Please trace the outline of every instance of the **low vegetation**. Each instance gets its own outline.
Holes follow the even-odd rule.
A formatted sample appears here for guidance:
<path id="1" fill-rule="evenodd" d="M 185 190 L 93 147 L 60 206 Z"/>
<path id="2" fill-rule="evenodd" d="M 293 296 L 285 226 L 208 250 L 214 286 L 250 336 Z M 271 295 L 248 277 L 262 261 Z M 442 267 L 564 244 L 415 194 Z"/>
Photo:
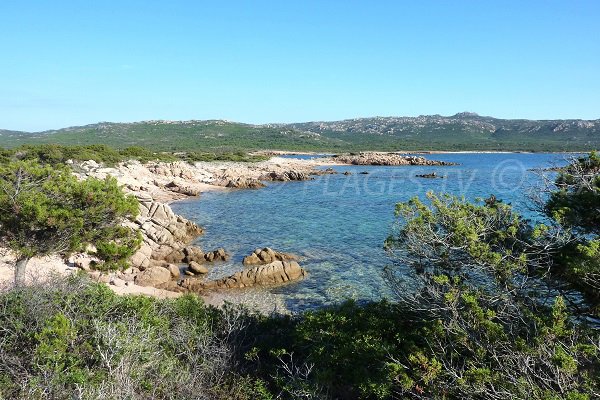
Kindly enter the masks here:
<path id="1" fill-rule="evenodd" d="M 267 160 L 267 157 L 259 155 L 251 155 L 242 151 L 228 152 L 207 152 L 191 151 L 174 153 L 170 152 L 156 152 L 140 146 L 133 146 L 122 148 L 114 148 L 103 144 L 85 145 L 74 145 L 42 144 L 40 145 L 25 145 L 15 148 L 4 149 L 0 148 L 0 162 L 7 162 L 11 160 L 34 160 L 44 164 L 57 165 L 63 165 L 68 161 L 82 161 L 93 160 L 108 166 L 112 166 L 124 161 L 137 160 L 143 163 L 151 161 L 161 161 L 165 162 L 182 161 L 190 162 L 205 161 L 209 162 L 217 161 L 255 162 Z"/>
<path id="2" fill-rule="evenodd" d="M 588 400 L 600 396 L 600 337 L 598 307 L 598 219 L 600 196 L 597 155 L 592 153 L 560 171 L 542 207 L 548 218 L 542 221 L 528 221 L 495 196 L 472 203 L 450 195 L 429 193 L 426 199 L 415 198 L 396 207 L 397 224 L 385 245 L 396 261 L 384 272 L 396 296 L 380 302 L 348 303 L 291 316 L 262 316 L 238 307 L 211 308 L 192 294 L 173 300 L 115 296 L 109 289 L 82 276 L 59 279 L 44 285 L 18 287 L 0 292 L 0 399 L 351 399 L 501 399 L 514 398 Z"/>

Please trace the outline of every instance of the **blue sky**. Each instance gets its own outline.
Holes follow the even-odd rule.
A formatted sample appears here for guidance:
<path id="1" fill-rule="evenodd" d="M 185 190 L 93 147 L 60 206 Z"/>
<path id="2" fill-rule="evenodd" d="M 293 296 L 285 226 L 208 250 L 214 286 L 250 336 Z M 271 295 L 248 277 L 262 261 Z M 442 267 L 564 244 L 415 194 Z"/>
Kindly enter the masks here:
<path id="1" fill-rule="evenodd" d="M 439 114 L 448 115 L 467 110 L 503 118 L 600 118 L 600 1 L 323 1 L 125 1 L 50 1 L 4 0 L 0 1 L 0 129 L 39 130 L 105 121 L 133 121 L 153 119 L 225 119 L 253 123 L 328 120 L 368 116 Z"/>

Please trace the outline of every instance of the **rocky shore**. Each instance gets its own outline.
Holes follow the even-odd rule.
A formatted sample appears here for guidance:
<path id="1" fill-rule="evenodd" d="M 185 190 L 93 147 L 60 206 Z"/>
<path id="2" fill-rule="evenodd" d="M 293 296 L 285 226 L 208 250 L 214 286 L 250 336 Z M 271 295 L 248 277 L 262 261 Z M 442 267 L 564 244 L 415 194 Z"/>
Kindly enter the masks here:
<path id="1" fill-rule="evenodd" d="M 124 271 L 105 273 L 93 270 L 92 263 L 97 261 L 92 252 L 73 255 L 67 260 L 56 257 L 33 260 L 32 265 L 42 264 L 54 273 L 66 274 L 85 269 L 94 280 L 106 283 L 117 293 L 134 294 L 145 294 L 161 297 L 173 297 L 185 292 L 194 292 L 210 297 L 209 291 L 281 284 L 299 279 L 306 275 L 306 271 L 300 267 L 295 257 L 266 248 L 246 258 L 251 261 L 240 263 L 240 271 L 224 278 L 209 281 L 204 278 L 214 263 L 228 260 L 229 256 L 224 248 L 205 252 L 200 247 L 189 245 L 204 232 L 202 228 L 180 215 L 175 214 L 168 203 L 174 201 L 200 195 L 203 191 L 259 188 L 265 186 L 265 182 L 280 182 L 310 180 L 315 175 L 335 172 L 315 169 L 320 164 L 304 160 L 297 160 L 274 157 L 267 161 L 256 163 L 221 162 L 217 163 L 199 162 L 192 165 L 185 162 L 152 162 L 145 164 L 135 161 L 129 161 L 110 168 L 91 160 L 79 163 L 70 163 L 76 175 L 81 179 L 114 177 L 123 187 L 125 191 L 136 197 L 140 205 L 139 216 L 125 224 L 140 232 L 143 241 L 139 249 L 131 258 L 131 267 Z M 13 257 L 7 253 L 0 264 L 0 284 L 9 284 L 12 280 L 12 267 Z M 32 280 L 46 278 L 38 274 L 30 274 Z"/>
<path id="2" fill-rule="evenodd" d="M 125 191 L 136 197 L 140 204 L 139 216 L 125 224 L 140 232 L 143 241 L 139 249 L 131 258 L 131 267 L 124 271 L 105 273 L 93 270 L 92 263 L 96 261 L 93 252 L 73 255 L 67 260 L 54 257 L 32 262 L 45 263 L 46 268 L 61 274 L 71 273 L 77 270 L 86 270 L 93 279 L 106 283 L 117 293 L 153 295 L 159 297 L 173 297 L 185 292 L 195 292 L 207 297 L 214 291 L 277 285 L 302 279 L 307 273 L 292 254 L 278 252 L 269 248 L 259 249 L 244 258 L 237 272 L 214 281 L 205 278 L 215 262 L 229 260 L 226 248 L 206 251 L 190 244 L 205 232 L 202 228 L 180 215 L 175 214 L 169 205 L 170 202 L 200 195 L 203 191 L 216 190 L 258 189 L 270 182 L 309 181 L 317 175 L 337 173 L 331 168 L 316 168 L 327 164 L 376 165 L 450 165 L 442 162 L 427 160 L 422 157 L 404 156 L 392 153 L 361 153 L 335 156 L 330 159 L 306 160 L 273 157 L 267 161 L 256 163 L 222 162 L 198 162 L 194 164 L 183 162 L 150 162 L 145 164 L 135 161 L 129 161 L 109 168 L 90 160 L 79 163 L 70 163 L 76 175 L 81 179 L 114 177 Z M 7 253 L 0 264 L 0 285 L 12 280 L 11 256 Z"/>

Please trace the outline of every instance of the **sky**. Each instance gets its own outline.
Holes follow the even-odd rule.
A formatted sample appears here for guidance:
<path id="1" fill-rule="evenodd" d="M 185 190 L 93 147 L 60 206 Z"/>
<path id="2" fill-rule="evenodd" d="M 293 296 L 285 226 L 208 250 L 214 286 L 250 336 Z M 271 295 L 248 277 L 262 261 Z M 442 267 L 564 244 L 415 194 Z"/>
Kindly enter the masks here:
<path id="1" fill-rule="evenodd" d="M 148 0 L 60 1 L 0 0 L 0 129 L 36 131 L 106 121 L 221 119 L 250 123 L 295 122 L 377 116 L 451 115 L 464 110 L 504 118 L 555 119 L 569 118 L 600 119 L 600 0 L 533 1 L 383 1 L 288 0 L 266 1 L 156 1 Z"/>

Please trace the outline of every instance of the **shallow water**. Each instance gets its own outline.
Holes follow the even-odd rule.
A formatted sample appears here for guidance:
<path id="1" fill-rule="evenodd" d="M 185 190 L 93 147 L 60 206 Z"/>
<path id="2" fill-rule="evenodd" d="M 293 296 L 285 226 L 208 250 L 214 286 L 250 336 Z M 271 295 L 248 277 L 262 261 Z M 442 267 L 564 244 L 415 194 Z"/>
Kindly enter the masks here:
<path id="1" fill-rule="evenodd" d="M 339 172 L 350 171 L 352 175 L 327 175 L 305 182 L 271 183 L 266 188 L 255 190 L 216 191 L 202 194 L 200 199 L 190 199 L 172 204 L 173 210 L 196 222 L 206 230 L 196 243 L 206 250 L 223 247 L 233 256 L 230 262 L 215 265 L 210 274 L 213 278 L 241 270 L 241 259 L 257 248 L 268 246 L 280 251 L 296 253 L 301 256 L 301 265 L 309 271 L 307 279 L 281 287 L 269 289 L 265 301 L 272 301 L 274 295 L 282 297 L 288 310 L 297 311 L 333 303 L 349 298 L 360 299 L 377 299 L 389 295 L 389 290 L 382 277 L 382 269 L 393 262 L 383 250 L 383 242 L 390 232 L 394 219 L 394 205 L 415 196 L 424 196 L 427 191 L 447 192 L 473 199 L 494 194 L 530 217 L 536 217 L 527 206 L 529 192 L 541 182 L 541 178 L 529 169 L 565 165 L 568 156 L 563 154 L 438 154 L 425 156 L 431 159 L 456 162 L 461 165 L 445 167 L 381 167 L 347 166 L 334 167 Z M 446 177 L 442 179 L 423 179 L 414 175 L 433 172 Z"/>

